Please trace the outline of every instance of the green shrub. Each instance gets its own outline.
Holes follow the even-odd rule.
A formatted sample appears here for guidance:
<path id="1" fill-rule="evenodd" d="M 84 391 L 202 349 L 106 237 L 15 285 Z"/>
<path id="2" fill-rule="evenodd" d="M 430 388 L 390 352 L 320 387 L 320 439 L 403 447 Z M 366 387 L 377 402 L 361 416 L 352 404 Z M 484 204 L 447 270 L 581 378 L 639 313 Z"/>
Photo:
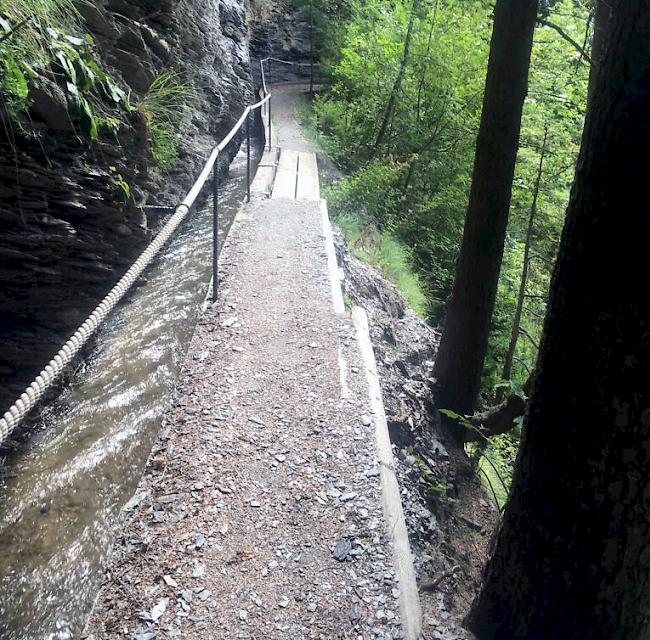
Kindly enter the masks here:
<path id="1" fill-rule="evenodd" d="M 327 197 L 334 209 L 340 212 L 348 212 L 354 215 L 362 211 L 375 220 L 381 228 L 394 228 L 399 221 L 404 202 L 404 196 L 401 188 L 406 170 L 403 164 L 384 159 L 372 163 L 352 174 L 345 177 L 327 189 Z"/>
<path id="2" fill-rule="evenodd" d="M 0 69 L 0 88 L 9 112 L 17 121 L 19 113 L 29 109 L 29 84 L 41 74 L 55 77 L 59 85 L 66 95 L 71 116 L 81 125 L 82 132 L 92 139 L 98 138 L 98 127 L 103 124 L 116 129 L 120 121 L 104 113 L 104 102 L 113 110 L 118 106 L 120 110 L 129 111 L 130 107 L 127 95 L 102 68 L 94 57 L 94 42 L 91 36 L 78 37 L 70 34 L 82 32 L 74 0 L 0 0 Z"/>
<path id="3" fill-rule="evenodd" d="M 182 119 L 184 107 L 191 94 L 192 90 L 190 86 L 182 81 L 180 74 L 171 71 L 160 74 L 152 83 L 146 95 L 137 105 L 137 109 L 142 115 L 148 127 L 152 156 L 162 171 L 169 171 L 174 165 L 178 158 L 178 150 L 181 140 L 178 134 L 178 130 Z"/>

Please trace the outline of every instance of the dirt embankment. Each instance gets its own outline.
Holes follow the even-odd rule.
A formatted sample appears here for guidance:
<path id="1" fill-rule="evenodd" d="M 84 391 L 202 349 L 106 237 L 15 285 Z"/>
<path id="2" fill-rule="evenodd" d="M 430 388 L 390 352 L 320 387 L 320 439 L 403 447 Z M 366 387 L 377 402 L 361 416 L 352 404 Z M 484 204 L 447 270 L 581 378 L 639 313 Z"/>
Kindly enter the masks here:
<path id="1" fill-rule="evenodd" d="M 335 230 L 335 239 L 338 261 L 344 272 L 343 289 L 348 298 L 367 309 L 375 354 L 380 375 L 385 407 L 402 491 L 402 498 L 417 569 L 424 616 L 425 637 L 450 639 L 470 636 L 459 626 L 480 584 L 481 571 L 486 558 L 490 539 L 498 518 L 498 510 L 489 499 L 470 465 L 464 452 L 441 424 L 433 401 L 432 372 L 440 335 L 411 310 L 395 287 L 373 268 L 351 255 L 341 231 Z"/>

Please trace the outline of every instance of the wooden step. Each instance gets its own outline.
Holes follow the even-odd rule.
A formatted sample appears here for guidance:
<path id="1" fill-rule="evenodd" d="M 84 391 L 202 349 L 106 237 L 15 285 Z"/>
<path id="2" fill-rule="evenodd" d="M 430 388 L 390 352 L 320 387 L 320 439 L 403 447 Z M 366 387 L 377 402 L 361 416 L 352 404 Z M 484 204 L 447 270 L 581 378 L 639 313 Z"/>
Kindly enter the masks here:
<path id="1" fill-rule="evenodd" d="M 299 154 L 298 181 L 296 195 L 296 199 L 303 200 L 320 200 L 320 190 L 316 154 L 302 152 Z"/>
<path id="2" fill-rule="evenodd" d="M 281 154 L 272 195 L 273 199 L 283 198 L 292 199 L 296 199 L 296 193 L 298 174 L 298 164 L 299 152 L 293 150 L 283 149 Z"/>
<path id="3" fill-rule="evenodd" d="M 316 201 L 320 199 L 320 189 L 316 155 L 312 153 L 283 149 L 281 153 L 272 194 L 273 199 L 283 198 Z"/>

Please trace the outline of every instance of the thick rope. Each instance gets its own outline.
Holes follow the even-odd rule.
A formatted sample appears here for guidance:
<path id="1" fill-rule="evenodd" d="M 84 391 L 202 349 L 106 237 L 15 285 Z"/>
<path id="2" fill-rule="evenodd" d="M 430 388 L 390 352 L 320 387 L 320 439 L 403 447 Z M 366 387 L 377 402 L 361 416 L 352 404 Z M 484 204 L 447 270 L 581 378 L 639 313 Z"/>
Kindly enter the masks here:
<path id="1" fill-rule="evenodd" d="M 259 102 L 246 108 L 239 120 L 220 144 L 214 148 L 199 177 L 183 202 L 175 208 L 175 212 L 154 240 L 73 335 L 20 396 L 0 420 L 0 445 L 4 442 L 40 400 L 103 322 L 161 250 L 187 215 L 214 168 L 219 154 L 232 140 L 251 112 L 266 104 L 270 98 L 270 93 L 266 92 L 265 97 Z"/>

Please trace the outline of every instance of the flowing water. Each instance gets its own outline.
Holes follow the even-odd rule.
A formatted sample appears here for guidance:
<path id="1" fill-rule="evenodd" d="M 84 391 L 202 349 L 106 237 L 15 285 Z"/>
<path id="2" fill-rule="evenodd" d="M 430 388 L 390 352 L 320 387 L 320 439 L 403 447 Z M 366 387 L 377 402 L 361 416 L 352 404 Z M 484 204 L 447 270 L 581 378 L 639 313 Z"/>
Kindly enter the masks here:
<path id="1" fill-rule="evenodd" d="M 65 640 L 79 637 L 102 578 L 102 571 L 110 554 L 116 523 L 122 508 L 135 491 L 168 404 L 211 278 L 211 213 L 207 210 L 194 212 L 146 274 L 146 281 L 129 295 L 99 332 L 93 352 L 60 397 L 42 412 L 41 427 L 6 464 L 6 480 L 0 490 L 0 640 Z M 221 226 L 226 233 L 243 199 L 245 187 L 245 156 L 240 153 L 231 167 L 231 178 L 221 187 Z"/>

